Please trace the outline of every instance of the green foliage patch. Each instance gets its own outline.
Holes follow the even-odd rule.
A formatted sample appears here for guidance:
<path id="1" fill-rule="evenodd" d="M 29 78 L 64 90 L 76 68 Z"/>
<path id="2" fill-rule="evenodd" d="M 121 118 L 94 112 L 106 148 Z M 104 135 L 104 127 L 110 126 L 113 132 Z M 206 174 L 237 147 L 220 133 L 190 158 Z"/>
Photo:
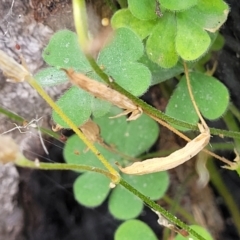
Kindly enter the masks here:
<path id="1" fill-rule="evenodd" d="M 106 116 L 95 119 L 101 130 L 101 135 L 104 140 L 104 142 L 117 151 L 109 151 L 100 144 L 96 142 L 96 146 L 103 155 L 114 165 L 116 161 L 122 165 L 129 164 L 133 159 L 126 160 L 122 154 L 133 158 L 138 156 L 148 150 L 156 140 L 159 134 L 159 130 L 157 124 L 152 119 L 145 115 L 143 115 L 135 121 L 127 123 L 125 117 L 114 119 L 107 118 L 120 112 L 114 107 Z M 96 173 L 85 172 L 78 177 L 74 184 L 74 193 L 77 200 L 82 204 L 86 206 L 98 206 L 104 201 L 111 190 L 109 186 L 110 182 L 107 178 Z M 123 220 L 133 218 L 139 215 L 143 207 L 143 203 L 133 194 L 120 186 L 116 186 L 112 191 L 109 198 L 109 211 L 117 218 Z M 156 200 L 162 196 L 167 189 L 169 182 L 168 175 L 165 171 L 159 173 L 142 176 L 128 176 L 124 175 L 123 178 L 143 193 L 148 195 L 152 199 Z M 76 135 L 69 138 L 64 149 L 64 157 L 68 163 L 77 164 L 82 164 L 90 166 L 104 168 L 98 160 L 94 154 L 86 149 L 85 145 L 79 139 Z M 137 131 L 139 135 L 135 135 Z M 121 152 L 120 156 L 117 152 Z"/>
<path id="2" fill-rule="evenodd" d="M 208 32 L 216 32 L 226 20 L 229 10 L 228 4 L 220 0 L 216 1 L 212 0 L 211 1 L 205 0 L 192 1 L 188 0 L 182 1 L 175 1 L 159 0 L 159 6 L 163 16 L 159 18 L 156 13 L 157 9 L 157 5 L 155 0 L 145 0 L 143 1 L 129 0 L 128 12 L 126 9 L 117 11 L 112 19 L 113 28 L 126 27 L 131 29 L 142 38 L 148 37 L 146 45 L 146 51 L 149 58 L 164 68 L 170 68 L 176 65 L 179 57 L 187 61 L 191 61 L 196 60 L 203 56 L 207 51 L 212 43 Z M 135 19 L 131 25 L 126 19 Z M 151 29 L 146 27 L 155 24 Z"/>
<path id="3" fill-rule="evenodd" d="M 143 54 L 143 45 L 139 37 L 130 30 L 126 28 L 122 28 L 116 31 L 114 38 L 98 55 L 97 63 L 103 68 L 105 72 L 115 80 L 121 86 L 134 95 L 138 96 L 143 94 L 148 88 L 151 82 L 151 74 L 147 67 L 137 61 Z M 77 71 L 82 73 L 89 74 L 97 80 L 102 81 L 94 72 L 79 46 L 76 34 L 68 30 L 63 30 L 58 32 L 51 38 L 49 43 L 43 53 L 44 60 L 53 67 L 41 70 L 35 77 L 42 86 L 56 85 L 65 82 L 67 79 L 61 68 L 66 69 L 72 68 Z M 111 104 L 102 100 L 97 99 L 85 92 L 72 87 L 61 96 L 57 102 L 58 106 L 64 110 L 69 118 L 77 125 L 81 125 L 88 120 L 91 114 L 96 117 L 100 117 L 104 115 L 109 111 Z M 53 111 L 53 117 L 54 121 L 63 127 L 68 128 L 65 122 Z"/>
<path id="4" fill-rule="evenodd" d="M 227 109 L 229 102 L 229 93 L 226 87 L 220 82 L 215 78 L 202 73 L 194 72 L 190 73 L 191 84 L 195 100 L 201 112 L 204 117 L 210 120 L 214 120 L 220 118 L 224 114 Z M 199 120 L 190 98 L 187 87 L 185 75 L 180 81 L 171 97 L 169 101 L 166 109 L 166 113 L 171 116 L 182 120 L 189 123 L 196 124 Z M 183 128 L 179 128 L 183 130 Z"/>

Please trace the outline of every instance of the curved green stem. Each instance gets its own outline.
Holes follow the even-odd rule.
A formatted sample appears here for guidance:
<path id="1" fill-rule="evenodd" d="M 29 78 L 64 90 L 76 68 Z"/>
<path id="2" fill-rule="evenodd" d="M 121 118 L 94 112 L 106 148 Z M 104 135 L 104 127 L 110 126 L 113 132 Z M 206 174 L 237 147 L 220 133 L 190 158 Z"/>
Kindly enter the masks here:
<path id="1" fill-rule="evenodd" d="M 119 184 L 120 184 L 128 190 L 138 197 L 149 207 L 155 211 L 159 213 L 170 222 L 174 224 L 182 229 L 186 230 L 188 233 L 200 240 L 206 240 L 187 225 L 175 216 L 173 215 L 169 212 L 153 201 L 149 198 L 144 195 L 140 192 L 125 181 L 125 180 L 121 178 Z"/>
<path id="2" fill-rule="evenodd" d="M 229 109 L 232 113 L 238 120 L 240 123 L 240 112 L 237 108 L 233 103 L 230 103 L 229 108 Z"/>
<path id="3" fill-rule="evenodd" d="M 235 130 L 233 131 L 239 132 L 239 127 L 231 111 L 228 111 L 223 117 L 223 119 L 225 123 L 226 124 L 228 129 Z M 235 150 L 236 149 L 240 154 L 240 140 L 238 139 L 234 139 Z"/>
<path id="4" fill-rule="evenodd" d="M 10 119 L 19 123 L 22 123 L 27 120 L 18 115 L 8 110 L 3 108 L 4 107 L 0 107 L 0 113 L 4 114 L 6 116 Z M 42 133 L 54 138 L 58 140 L 59 140 L 60 135 L 59 134 L 48 129 L 47 128 L 39 127 L 39 129 L 41 132 Z"/>
<path id="5" fill-rule="evenodd" d="M 35 169 L 44 170 L 83 170 L 90 171 L 102 174 L 109 178 L 111 180 L 115 178 L 115 175 L 114 175 L 109 172 L 99 168 L 84 165 L 76 164 L 54 163 L 47 163 L 36 161 L 31 161 L 22 156 L 14 162 L 17 166 Z M 194 231 L 187 225 L 170 213 L 150 199 L 141 193 L 136 189 L 129 184 L 123 179 L 120 176 L 119 184 L 120 184 L 125 188 L 142 200 L 144 203 L 152 209 L 159 213 L 170 222 L 174 224 L 182 229 L 186 230 L 190 234 L 200 240 L 205 240 L 201 236 Z"/>
<path id="6" fill-rule="evenodd" d="M 114 175 L 107 171 L 96 167 L 89 166 L 78 164 L 58 163 L 54 163 L 34 162 L 23 157 L 13 162 L 18 166 L 28 168 L 44 170 L 74 170 L 72 171 L 80 170 L 89 171 L 103 174 L 111 180 L 115 178 L 115 175 Z"/>
<path id="7" fill-rule="evenodd" d="M 176 208 L 176 212 L 186 219 L 189 222 L 193 224 L 196 224 L 196 222 L 193 215 L 192 215 L 188 212 L 182 207 L 174 200 L 172 200 L 169 196 L 165 194 L 162 199 L 163 200 L 171 206 L 174 206 Z"/>
<path id="8" fill-rule="evenodd" d="M 0 107 L 0 113 L 4 114 L 6 116 L 14 121 L 21 122 L 25 121 L 23 120 L 25 119 L 20 116 L 10 111 L 9 111 L 6 109 L 2 107 Z"/>

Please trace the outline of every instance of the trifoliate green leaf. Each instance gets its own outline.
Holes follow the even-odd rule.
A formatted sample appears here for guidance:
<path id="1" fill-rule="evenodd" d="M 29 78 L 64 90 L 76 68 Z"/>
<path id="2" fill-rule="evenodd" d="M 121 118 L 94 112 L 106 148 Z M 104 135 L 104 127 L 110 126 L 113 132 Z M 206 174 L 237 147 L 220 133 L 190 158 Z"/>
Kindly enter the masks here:
<path id="1" fill-rule="evenodd" d="M 125 28 L 121 28 L 116 30 L 115 37 L 112 41 L 110 45 L 106 46 L 100 53 L 98 57 L 98 63 L 102 66 L 104 71 L 110 76 L 119 84 L 128 91 L 133 94 L 138 96 L 143 94 L 148 88 L 150 84 L 151 78 L 151 74 L 147 67 L 142 64 L 136 62 L 143 54 L 143 45 L 140 39 L 134 32 L 129 29 Z"/>
<path id="2" fill-rule="evenodd" d="M 125 180 L 139 191 L 149 197 L 153 200 L 157 200 L 161 198 L 165 193 L 169 185 L 169 177 L 168 173 L 165 171 L 163 172 L 153 173 L 145 175 L 138 176 L 128 175 L 124 174 L 123 177 Z"/>
<path id="3" fill-rule="evenodd" d="M 141 20 L 133 16 L 129 9 L 124 9 L 117 11 L 113 16 L 111 20 L 111 24 L 114 29 L 120 28 L 123 27 L 129 28 L 133 31 L 142 39 L 146 38 L 150 33 L 157 22 L 156 20 L 149 20 L 147 21 Z"/>
<path id="4" fill-rule="evenodd" d="M 71 87 L 68 91 L 67 90 L 56 103 L 73 122 L 78 126 L 79 126 L 86 122 L 89 118 L 91 114 L 91 97 L 88 93 L 77 87 Z M 54 111 L 53 110 L 52 116 L 54 121 L 63 127 L 68 128 L 70 127 L 61 119 L 61 117 Z"/>
<path id="5" fill-rule="evenodd" d="M 53 67 L 48 67 L 50 68 L 46 68 L 39 71 L 34 77 L 38 83 L 42 86 L 52 86 L 60 84 L 68 81 L 68 77 L 66 75 L 64 71 L 58 69 Z"/>
<path id="6" fill-rule="evenodd" d="M 169 10 L 174 11 L 181 11 L 189 8 L 197 4 L 198 0 L 157 0 L 160 2 L 161 6 Z"/>
<path id="7" fill-rule="evenodd" d="M 74 195 L 76 200 L 83 205 L 89 207 L 96 207 L 102 204 L 103 202 L 106 198 L 110 190 L 109 183 L 110 185 L 110 180 L 106 177 L 103 175 L 96 173 L 90 172 L 86 172 L 78 177 L 75 181 L 73 187 Z"/>
<path id="8" fill-rule="evenodd" d="M 141 212 L 143 208 L 143 204 L 141 200 L 136 196 L 132 193 L 124 188 L 120 185 L 119 185 L 115 187 L 115 188 L 112 192 L 109 198 L 109 210 L 114 217 L 118 219 L 123 220 L 134 218 L 138 216 Z"/>
<path id="9" fill-rule="evenodd" d="M 159 133 L 159 129 L 155 121 L 154 121 L 146 115 L 144 114 L 135 121 L 127 122 L 125 117 L 118 118 L 112 119 L 107 118 L 111 116 L 117 115 L 117 113 L 113 108 L 112 112 L 108 113 L 105 117 L 96 119 L 95 121 L 100 127 L 101 131 L 101 135 L 107 144 L 115 146 L 117 150 L 130 156 L 135 157 L 143 153 L 151 147 L 156 140 Z M 138 133 L 136 136 L 136 132 Z"/>
<path id="10" fill-rule="evenodd" d="M 208 49 L 210 46 L 211 40 L 208 34 L 203 28 L 192 21 L 191 20 L 188 15 L 186 10 L 185 12 L 180 12 L 176 14 L 177 22 L 177 27 L 176 46 L 176 50 L 177 52 L 183 59 L 188 61 L 195 60 L 205 53 Z"/>
<path id="11" fill-rule="evenodd" d="M 138 240 L 142 239 L 147 240 L 156 240 L 158 239 L 150 227 L 145 223 L 139 220 L 133 219 L 135 220 L 128 220 L 121 224 L 115 233 L 114 240 Z"/>
<path id="12" fill-rule="evenodd" d="M 116 161 L 123 165 L 123 157 L 127 161 L 125 156 L 135 157 L 141 154 L 150 148 L 157 138 L 159 131 L 157 124 L 152 119 L 145 115 L 143 115 L 138 119 L 131 122 L 127 122 L 125 117 L 113 119 L 109 119 L 109 116 L 114 116 L 120 112 L 117 108 L 113 108 L 106 116 L 95 119 L 101 130 L 101 136 L 106 144 L 109 146 L 107 149 L 98 143 L 94 143 L 97 148 L 110 163 L 114 166 Z M 85 144 L 75 135 L 67 140 L 64 150 L 64 155 L 66 162 L 74 164 L 81 164 L 96 167 L 104 168 L 102 164 L 91 151 L 87 151 Z M 167 176 L 163 175 L 166 173 L 160 173 L 152 176 L 148 176 L 145 180 L 142 178 L 147 184 L 145 192 L 150 194 L 150 197 L 156 198 L 160 197 L 167 187 Z M 131 203 L 136 207 L 130 212 L 127 207 L 125 214 L 122 209 L 118 214 L 118 210 L 114 208 L 119 204 L 123 204 L 118 201 L 119 197 L 111 197 L 113 202 L 112 211 L 118 219 L 122 219 L 135 217 L 142 211 L 143 203 L 137 199 L 133 194 L 129 194 L 125 192 L 124 195 L 129 203 Z M 155 187 L 151 187 L 150 180 L 153 180 L 153 183 L 159 180 L 161 184 Z M 140 181 L 140 186 L 136 185 L 140 190 L 142 185 L 145 188 L 142 181 Z M 115 193 L 116 189 L 113 189 L 113 194 L 119 194 Z M 93 184 L 89 178 L 89 184 Z M 86 175 L 83 175 L 78 178 L 80 178 Z M 82 200 L 77 200 L 82 203 Z M 149 188 L 153 189 L 149 190 Z"/>
<path id="13" fill-rule="evenodd" d="M 209 232 L 204 228 L 200 226 L 195 225 L 191 225 L 193 226 L 190 226 L 190 228 L 197 232 L 200 236 L 206 240 L 213 240 L 213 239 Z M 183 235 L 178 234 L 174 239 L 175 240 L 186 240 L 186 237 L 181 236 Z M 192 236 L 188 236 L 189 240 L 191 238 L 193 240 L 198 240 L 198 238 Z"/>
<path id="14" fill-rule="evenodd" d="M 156 1 L 154 0 L 140 0 L 142 1 L 134 0 L 128 0 L 128 5 L 129 9 L 134 16 L 139 19 L 144 20 L 149 20 L 156 19 L 157 17 L 156 12 L 155 14 L 156 8 Z"/>
<path id="15" fill-rule="evenodd" d="M 175 17 L 173 14 L 169 14 L 165 13 L 164 18 L 160 19 L 157 25 L 153 30 L 147 41 L 146 46 L 146 51 L 148 55 L 149 59 L 158 64 L 162 67 L 165 68 L 170 68 L 176 65 L 178 60 L 178 56 L 176 51 L 175 48 L 175 43 L 174 41 L 176 33 L 176 24 Z"/>
<path id="16" fill-rule="evenodd" d="M 74 69 L 85 73 L 86 72 L 90 71 L 92 69 L 85 56 L 81 50 L 78 42 L 77 35 L 74 33 L 68 30 L 61 30 L 53 35 L 44 51 L 43 52 L 43 58 L 45 62 L 52 66 L 59 68 L 74 68 Z"/>
<path id="17" fill-rule="evenodd" d="M 203 116 L 208 119 L 211 120 L 217 119 L 223 115 L 227 108 L 229 103 L 229 94 L 227 88 L 220 82 L 216 78 L 200 73 L 190 73 L 191 85 L 195 100 Z M 198 121 L 198 117 L 191 101 L 187 87 L 186 81 L 186 77 L 183 77 L 172 95 L 167 106 L 166 110 L 166 114 L 178 119 L 195 125 Z"/>

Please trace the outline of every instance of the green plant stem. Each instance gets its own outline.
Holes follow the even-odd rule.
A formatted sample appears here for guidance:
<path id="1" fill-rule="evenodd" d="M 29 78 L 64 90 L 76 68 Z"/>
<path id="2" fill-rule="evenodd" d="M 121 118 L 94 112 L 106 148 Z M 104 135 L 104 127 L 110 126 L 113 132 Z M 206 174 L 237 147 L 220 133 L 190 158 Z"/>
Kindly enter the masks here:
<path id="1" fill-rule="evenodd" d="M 87 58 L 90 64 L 99 77 L 103 80 L 110 86 L 114 89 L 127 97 L 131 100 L 138 106 L 147 114 L 151 116 L 155 117 L 169 123 L 183 127 L 184 127 L 190 130 L 199 131 L 198 127 L 196 126 L 180 120 L 178 120 L 169 116 L 149 105 L 140 99 L 128 92 L 120 86 L 115 82 L 109 80 L 109 76 L 103 72 L 94 59 L 89 55 L 87 55 Z M 214 128 L 210 128 L 210 133 L 213 135 L 222 135 L 228 137 L 240 139 L 240 132 L 238 132 L 223 130 Z"/>
<path id="2" fill-rule="evenodd" d="M 86 50 L 86 49 L 88 45 L 88 31 L 87 17 L 85 0 L 74 0 L 72 1 L 73 9 L 73 13 L 75 26 L 78 37 L 79 43 L 83 51 Z"/>
<path id="3" fill-rule="evenodd" d="M 118 2 L 122 9 L 123 8 L 127 8 L 128 7 L 127 0 L 118 0 Z"/>
<path id="4" fill-rule="evenodd" d="M 238 131 L 239 133 L 239 127 L 233 115 L 230 111 L 227 111 L 225 115 L 224 114 L 223 119 L 225 123 L 226 124 L 228 129 L 235 131 Z M 236 149 L 239 154 L 240 152 L 240 140 L 238 139 L 234 139 L 234 141 L 235 149 Z"/>
<path id="5" fill-rule="evenodd" d="M 204 240 L 204 238 L 197 233 L 179 219 L 177 218 L 169 212 L 153 201 L 152 200 L 141 193 L 136 189 L 129 184 L 123 179 L 121 177 L 119 184 L 120 184 L 128 190 L 138 197 L 149 207 L 154 210 L 158 212 L 165 218 L 170 222 L 174 224 L 180 228 L 185 230 L 190 234 L 200 240 Z"/>
<path id="6" fill-rule="evenodd" d="M 173 200 L 167 195 L 165 194 L 162 199 L 163 200 L 167 203 L 172 206 L 174 205 L 175 208 L 177 213 L 181 214 L 186 220 L 192 224 L 195 224 L 196 222 L 193 216 L 189 213 L 183 208 Z"/>
<path id="7" fill-rule="evenodd" d="M 102 169 L 90 166 L 75 164 L 54 163 L 34 162 L 29 160 L 24 157 L 21 157 L 15 161 L 15 165 L 22 167 L 43 170 L 81 170 L 90 171 L 102 174 L 109 178 L 111 180 L 115 178 L 115 175 L 113 175 L 109 172 Z M 124 179 L 120 178 L 119 184 L 120 184 L 125 188 L 134 194 L 138 197 L 148 206 L 158 212 L 172 223 L 181 228 L 185 230 L 200 240 L 204 240 L 204 238 L 203 238 L 190 228 L 184 223 L 169 212 L 164 209 L 149 198 L 144 195 L 137 190 L 125 181 Z M 185 212 L 184 215 L 186 216 Z"/>
<path id="8" fill-rule="evenodd" d="M 4 114 L 6 116 L 12 120 L 15 121 L 19 122 L 23 122 L 24 120 L 25 119 L 20 116 L 12 112 L 7 110 L 7 109 L 2 108 L 4 107 L 0 107 L 0 113 Z"/>
<path id="9" fill-rule="evenodd" d="M 231 150 L 232 152 L 233 146 L 232 142 L 228 143 L 230 142 L 228 142 L 224 143 L 211 143 L 211 149 L 212 151 L 223 150 Z"/>
<path id="10" fill-rule="evenodd" d="M 225 137 L 228 137 L 236 139 L 240 139 L 240 132 L 231 131 L 227 130 L 218 129 L 214 128 L 210 128 L 210 133 L 213 135 L 219 135 L 217 136 L 221 135 Z"/>
<path id="11" fill-rule="evenodd" d="M 240 123 L 240 112 L 232 102 L 229 106 L 229 109 L 232 113 L 238 120 Z"/>
<path id="12" fill-rule="evenodd" d="M 74 171 L 78 170 L 85 171 L 89 171 L 103 174 L 111 180 L 116 176 L 114 175 L 113 175 L 109 172 L 105 170 L 95 167 L 78 164 L 73 164 L 57 163 L 53 163 L 35 162 L 31 161 L 23 157 L 13 162 L 18 166 L 28 168 L 44 170 L 70 170 Z"/>
<path id="13" fill-rule="evenodd" d="M 228 208 L 232 217 L 234 223 L 238 232 L 239 238 L 240 236 L 240 212 L 238 207 L 234 201 L 231 194 L 228 190 L 216 167 L 214 163 L 215 162 L 210 159 L 208 161 L 207 167 L 208 165 L 209 172 L 211 172 L 211 176 L 210 174 L 212 184 L 214 185 L 217 190 L 224 200 L 224 201 Z"/>
<path id="14" fill-rule="evenodd" d="M 50 97 L 43 89 L 34 79 L 33 77 L 29 76 L 27 80 L 28 82 L 39 94 L 52 108 L 62 119 L 77 135 L 86 145 L 95 155 L 109 171 L 113 176 L 116 176 L 111 180 L 115 183 L 118 183 L 120 177 L 119 174 L 104 157 L 97 149 L 78 128 L 72 121 L 69 117 L 66 116 L 64 112 L 60 109 Z"/>
<path id="15" fill-rule="evenodd" d="M 19 123 L 23 123 L 25 120 L 25 119 L 18 115 L 8 110 L 1 107 L 0 108 L 0 113 L 4 114 L 6 116 L 10 119 Z M 58 140 L 59 140 L 60 135 L 59 134 L 52 131 L 48 129 L 41 127 L 39 127 L 39 131 L 40 129 L 41 133 L 43 133 Z"/>

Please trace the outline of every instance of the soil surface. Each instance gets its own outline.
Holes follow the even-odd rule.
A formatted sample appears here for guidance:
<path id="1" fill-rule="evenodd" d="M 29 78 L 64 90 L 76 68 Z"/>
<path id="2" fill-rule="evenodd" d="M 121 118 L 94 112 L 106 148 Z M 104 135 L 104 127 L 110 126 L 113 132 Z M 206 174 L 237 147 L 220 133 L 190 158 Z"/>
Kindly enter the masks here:
<path id="1" fill-rule="evenodd" d="M 108 211 L 106 201 L 102 206 L 92 209 L 82 207 L 74 199 L 72 185 L 78 174 L 70 171 L 45 171 L 29 170 L 20 168 L 16 170 L 13 166 L 0 166 L 0 240 L 75 240 L 79 239 L 88 240 L 113 240 L 114 232 L 121 222 L 113 218 Z M 18 53 L 15 48 L 16 43 L 21 44 L 22 52 L 30 66 L 31 71 L 35 72 L 44 65 L 41 59 L 41 51 L 54 31 L 64 28 L 73 29 L 71 14 L 71 2 L 66 0 L 50 1 L 33 0 L 31 1 L 24 0 L 15 2 L 12 10 L 11 17 L 4 20 L 0 24 L 2 34 L 0 38 L 6 41 L 0 41 L 0 47 L 8 52 L 18 60 Z M 190 161 L 183 165 L 170 171 L 171 185 L 167 194 L 185 209 L 192 214 L 197 222 L 207 228 L 213 235 L 215 240 L 235 240 L 240 239 L 224 200 L 211 183 L 201 190 L 197 186 L 198 177 L 195 172 L 194 161 Z M 228 0 L 231 10 L 229 17 L 221 30 L 226 42 L 224 48 L 213 56 L 212 60 L 207 64 L 210 68 L 216 60 L 218 65 L 214 75 L 228 87 L 231 96 L 231 100 L 240 110 L 240 83 L 239 79 L 240 73 L 240 2 L 236 0 Z M 27 119 L 33 119 L 37 115 L 49 116 L 50 110 L 40 98 L 26 86 L 17 87 L 14 97 L 7 94 L 13 92 L 14 86 L 5 84 L 5 78 L 1 76 L 0 102 L 2 106 L 14 111 Z M 49 151 L 49 156 L 45 155 L 37 138 L 13 133 L 29 158 L 33 159 L 37 156 L 42 161 L 64 162 L 62 155 L 63 143 L 50 139 L 45 142 Z M 218 171 L 221 175 L 231 195 L 240 208 L 240 196 L 239 192 L 240 180 L 236 173 L 222 169 L 217 165 Z M 161 136 L 152 151 L 177 148 L 186 144 L 165 128 L 161 127 Z M 152 87 L 142 99 L 164 112 L 167 101 L 158 87 Z M 155 232 L 161 240 L 163 228 L 157 224 L 157 216 L 146 207 L 139 218 L 146 222 Z M 99 1 L 89 1 L 88 5 L 90 17 L 93 22 L 98 21 L 96 15 L 105 17 L 110 15 L 109 9 L 100 5 Z M 6 17 L 13 1 L 5 0 L 0 8 L 0 15 Z M 5 117 L 0 119 L 2 131 L 13 127 Z M 212 127 L 226 129 L 222 121 L 218 121 L 208 124 Z M 51 95 L 57 99 L 62 90 L 49 90 Z M 167 209 L 172 210 L 172 206 L 162 200 L 158 203 Z M 221 155 L 225 155 L 232 160 L 235 156 L 229 152 L 221 152 Z M 97 23 L 92 32 L 96 33 L 100 30 Z M 177 214 L 184 221 L 188 222 L 183 216 Z M 191 181 L 185 180 L 191 176 Z M 6 206 L 6 202 L 13 204 Z M 47 127 L 49 117 L 45 124 Z M 7 187 L 10 191 L 4 191 Z M 221 139 L 214 139 L 215 142 Z"/>

